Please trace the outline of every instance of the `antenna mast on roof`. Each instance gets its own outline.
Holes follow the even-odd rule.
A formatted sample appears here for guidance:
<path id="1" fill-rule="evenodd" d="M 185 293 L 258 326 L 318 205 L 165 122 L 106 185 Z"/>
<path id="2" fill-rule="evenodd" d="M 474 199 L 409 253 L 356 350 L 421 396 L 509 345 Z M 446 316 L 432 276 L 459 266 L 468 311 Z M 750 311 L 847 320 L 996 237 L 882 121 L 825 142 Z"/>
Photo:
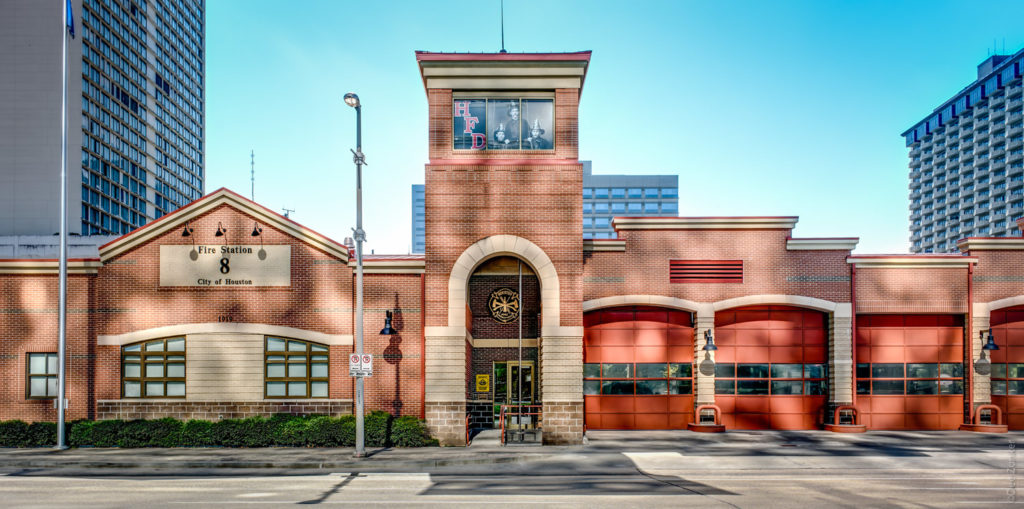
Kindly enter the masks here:
<path id="1" fill-rule="evenodd" d="M 255 151 L 251 150 L 250 157 L 251 158 L 250 162 L 251 176 L 251 200 L 254 201 L 254 152 Z"/>
<path id="2" fill-rule="evenodd" d="M 501 48 L 500 53 L 505 53 L 507 52 L 505 48 L 504 41 L 504 29 L 503 6 L 503 0 L 501 0 L 500 4 L 501 16 Z"/>
<path id="3" fill-rule="evenodd" d="M 290 213 L 295 211 L 295 209 L 282 208 L 284 215 L 285 218 L 289 218 L 289 215 Z"/>

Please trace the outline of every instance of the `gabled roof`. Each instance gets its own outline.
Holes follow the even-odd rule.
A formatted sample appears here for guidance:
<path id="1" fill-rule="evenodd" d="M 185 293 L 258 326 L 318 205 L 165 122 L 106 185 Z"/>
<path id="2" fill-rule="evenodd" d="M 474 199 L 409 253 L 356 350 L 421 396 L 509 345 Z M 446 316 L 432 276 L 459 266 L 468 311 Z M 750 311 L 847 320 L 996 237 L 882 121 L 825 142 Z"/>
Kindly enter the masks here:
<path id="1" fill-rule="evenodd" d="M 243 213 L 251 216 L 263 224 L 272 226 L 346 262 L 350 256 L 348 248 L 344 245 L 301 225 L 226 188 L 221 188 L 150 223 L 99 247 L 100 260 L 104 262 L 172 230 L 183 227 L 184 223 L 225 204 Z"/>

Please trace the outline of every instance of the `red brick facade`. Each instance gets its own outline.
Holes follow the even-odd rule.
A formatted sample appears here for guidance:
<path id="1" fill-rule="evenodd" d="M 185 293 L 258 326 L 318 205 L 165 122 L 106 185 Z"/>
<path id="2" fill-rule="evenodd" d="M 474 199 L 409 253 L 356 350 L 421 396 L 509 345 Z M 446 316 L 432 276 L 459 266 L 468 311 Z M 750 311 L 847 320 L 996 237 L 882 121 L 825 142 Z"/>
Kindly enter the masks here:
<path id="1" fill-rule="evenodd" d="M 369 256 L 365 262 L 365 352 L 375 355 L 374 375 L 366 381 L 366 409 L 425 417 L 433 433 L 446 445 L 465 444 L 467 414 L 485 412 L 488 400 L 474 390 L 474 375 L 489 373 L 493 363 L 518 359 L 518 351 L 505 341 L 518 337 L 518 330 L 489 321 L 485 299 L 495 285 L 508 286 L 515 277 L 477 274 L 482 264 L 499 257 L 519 258 L 531 268 L 524 287 L 525 338 L 530 342 L 523 359 L 536 362 L 535 402 L 542 404 L 545 443 L 581 443 L 586 414 L 583 389 L 585 312 L 629 306 L 668 309 L 688 314 L 685 337 L 658 342 L 638 318 L 629 326 L 628 344 L 605 346 L 644 349 L 643 364 L 693 362 L 692 405 L 715 403 L 714 354 L 704 351 L 705 333 L 736 310 L 801 310 L 821 317 L 814 348 L 827 358 L 827 391 L 812 394 L 828 401 L 828 407 L 792 410 L 804 427 L 820 425 L 837 404 L 857 404 L 854 375 L 857 358 L 857 318 L 870 315 L 873 328 L 886 316 L 941 315 L 963 321 L 962 353 L 965 421 L 991 396 L 989 375 L 971 370 L 981 351 L 977 332 L 987 329 L 991 313 L 1024 305 L 1024 239 L 969 239 L 963 245 L 964 255 L 850 255 L 857 239 L 793 239 L 794 218 L 616 218 L 617 240 L 584 242 L 582 235 L 582 164 L 578 161 L 579 104 L 589 53 L 475 55 L 419 54 L 429 109 L 429 161 L 425 166 L 426 256 Z M 230 192 L 221 189 L 100 249 L 99 259 L 73 262 L 68 295 L 68 418 L 223 418 L 279 412 L 339 414 L 351 411 L 354 385 L 346 366 L 354 332 L 354 263 L 347 248 Z M 0 259 L 0 419 L 54 420 L 52 399 L 27 399 L 27 355 L 57 350 L 57 274 L 53 261 Z M 539 94 L 554 101 L 553 147 L 549 150 L 475 151 L 452 149 L 453 97 L 491 92 Z M 286 286 L 240 287 L 160 286 L 161 246 L 186 246 L 256 244 L 290 247 L 290 283 Z M 139 341 L 186 336 L 189 391 L 183 399 L 122 398 L 122 347 Z M 274 399 L 265 394 L 265 336 L 280 336 L 329 346 L 329 391 L 326 398 Z M 781 361 L 771 356 L 775 343 L 784 319 L 749 320 L 742 344 L 731 344 L 724 326 L 721 363 L 822 363 L 821 356 Z M 672 283 L 670 261 L 741 261 L 742 282 Z M 481 78 L 474 66 L 502 67 L 501 79 Z M 394 312 L 395 335 L 379 335 L 386 311 Z M 746 402 L 739 393 L 730 397 L 730 414 L 738 414 Z M 951 427 L 960 416 L 946 404 L 942 426 Z M 872 416 L 881 415 L 876 396 L 871 396 Z M 915 336 L 907 333 L 893 340 L 909 345 Z M 761 395 L 768 409 L 785 405 Z M 1001 394 L 996 402 L 1024 406 Z M 770 410 L 756 422 L 774 423 Z M 661 412 L 689 416 L 690 408 Z M 257 223 L 264 233 L 258 238 L 249 235 Z M 907 355 L 906 364 L 925 359 Z M 217 351 L 218 340 L 232 346 Z M 893 417 L 884 422 L 913 423 Z"/>

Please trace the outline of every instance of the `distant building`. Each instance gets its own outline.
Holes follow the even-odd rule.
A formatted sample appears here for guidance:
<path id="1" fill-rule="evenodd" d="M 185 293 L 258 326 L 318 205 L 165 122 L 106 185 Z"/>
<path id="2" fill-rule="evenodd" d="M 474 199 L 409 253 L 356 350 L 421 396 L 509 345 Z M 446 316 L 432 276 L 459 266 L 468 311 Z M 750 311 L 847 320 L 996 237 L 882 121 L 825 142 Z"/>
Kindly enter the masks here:
<path id="1" fill-rule="evenodd" d="M 204 195 L 205 79 L 205 0 L 72 0 L 76 38 L 68 40 L 67 67 L 67 142 L 68 232 L 86 235 L 122 235 Z M 64 2 L 29 0 L 4 1 L 0 27 L 0 68 L 4 77 L 0 81 L 0 182 L 0 235 L 51 235 L 59 230 L 61 118 L 61 30 Z"/>
<path id="2" fill-rule="evenodd" d="M 412 220 L 411 239 L 411 253 L 425 253 L 425 185 L 412 185 L 411 216 Z"/>
<path id="3" fill-rule="evenodd" d="M 616 234 L 611 226 L 611 219 L 616 216 L 639 217 L 671 217 L 678 216 L 678 175 L 593 175 L 591 169 L 591 161 L 581 161 L 583 165 L 583 238 L 592 239 L 615 238 Z"/>
<path id="4" fill-rule="evenodd" d="M 616 234 L 611 225 L 611 219 L 616 216 L 639 217 L 674 217 L 678 215 L 678 175 L 592 175 L 591 161 L 581 161 L 584 169 L 583 180 L 583 239 L 615 238 Z M 412 185 L 412 253 L 423 253 L 425 249 L 425 208 L 424 203 L 425 185 Z"/>
<path id="5" fill-rule="evenodd" d="M 924 119 L 903 133 L 909 150 L 910 238 L 912 252 L 957 252 L 957 240 L 969 237 L 1000 237 L 1021 235 L 1015 221 L 1024 215 L 1024 119 L 1022 115 L 1022 90 L 1021 69 L 1024 64 L 1024 49 L 1013 55 L 993 55 L 978 65 L 976 80 L 939 106 Z"/>

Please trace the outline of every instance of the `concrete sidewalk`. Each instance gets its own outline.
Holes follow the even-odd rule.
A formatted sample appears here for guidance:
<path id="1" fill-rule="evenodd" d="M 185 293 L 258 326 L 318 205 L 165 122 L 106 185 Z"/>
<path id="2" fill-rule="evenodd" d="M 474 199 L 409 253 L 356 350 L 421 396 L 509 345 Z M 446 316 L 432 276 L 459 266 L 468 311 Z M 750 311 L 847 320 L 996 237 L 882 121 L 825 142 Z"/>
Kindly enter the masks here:
<path id="1" fill-rule="evenodd" d="M 502 446 L 488 434 L 480 435 L 470 447 L 384 448 L 367 448 L 368 457 L 356 460 L 353 448 L 149 448 L 129 449 L 107 448 L 78 448 L 61 451 L 47 448 L 23 449 L 0 449 L 0 467 L 3 471 L 39 469 L 113 470 L 136 469 L 171 471 L 224 469 L 237 470 L 269 469 L 297 471 L 423 471 L 449 467 L 495 464 L 519 464 L 538 461 L 565 462 L 601 460 L 614 463 L 631 454 L 666 453 L 686 458 L 687 464 L 700 469 L 735 468 L 772 470 L 800 465 L 804 468 L 871 468 L 881 463 L 909 468 L 945 468 L 963 464 L 963 458 L 974 458 L 980 468 L 991 459 L 1005 454 L 1011 441 L 1024 447 L 1024 433 L 990 434 L 959 432 L 871 432 L 863 434 L 840 434 L 823 431 L 732 431 L 721 434 L 704 434 L 685 431 L 588 431 L 586 446 Z"/>

